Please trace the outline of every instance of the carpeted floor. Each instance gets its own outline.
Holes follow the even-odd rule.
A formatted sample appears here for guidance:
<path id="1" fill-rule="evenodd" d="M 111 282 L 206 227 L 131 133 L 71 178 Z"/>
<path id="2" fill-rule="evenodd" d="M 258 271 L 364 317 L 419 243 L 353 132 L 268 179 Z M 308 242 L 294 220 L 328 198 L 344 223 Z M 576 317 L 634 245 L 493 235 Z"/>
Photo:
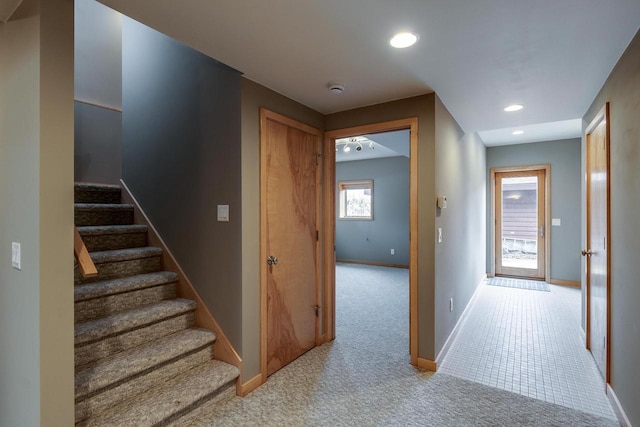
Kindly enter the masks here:
<path id="1" fill-rule="evenodd" d="M 443 374 L 418 371 L 409 364 L 408 345 L 408 270 L 340 264 L 337 270 L 337 337 L 335 341 L 312 350 L 270 377 L 268 382 L 244 398 L 235 398 L 224 404 L 207 408 L 194 425 L 205 426 L 439 426 L 551 425 L 616 426 L 613 421 Z"/>

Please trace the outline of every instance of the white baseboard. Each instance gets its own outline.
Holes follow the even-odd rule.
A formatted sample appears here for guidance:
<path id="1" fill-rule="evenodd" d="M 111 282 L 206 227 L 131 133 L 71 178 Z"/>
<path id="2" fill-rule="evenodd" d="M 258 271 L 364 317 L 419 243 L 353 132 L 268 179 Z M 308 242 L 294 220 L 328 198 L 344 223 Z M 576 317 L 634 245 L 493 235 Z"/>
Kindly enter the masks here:
<path id="1" fill-rule="evenodd" d="M 626 414 L 612 387 L 607 383 L 607 396 L 616 415 L 622 427 L 632 427 L 631 423 Z"/>
<path id="2" fill-rule="evenodd" d="M 482 278 L 478 284 L 475 291 L 457 322 L 446 341 L 443 347 L 436 357 L 436 365 L 440 366 L 445 356 L 467 317 L 475 301 L 479 291 L 483 283 L 486 282 L 488 275 L 484 274 Z"/>

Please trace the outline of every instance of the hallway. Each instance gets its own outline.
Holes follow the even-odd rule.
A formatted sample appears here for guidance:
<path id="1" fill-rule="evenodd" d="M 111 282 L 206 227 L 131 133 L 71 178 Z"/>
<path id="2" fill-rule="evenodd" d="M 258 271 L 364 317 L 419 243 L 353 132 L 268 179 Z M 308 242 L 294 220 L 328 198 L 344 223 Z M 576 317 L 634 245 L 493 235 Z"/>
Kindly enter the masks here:
<path id="1" fill-rule="evenodd" d="M 315 348 L 271 376 L 267 382 L 244 398 L 235 397 L 224 403 L 211 403 L 202 407 L 192 424 L 199 427 L 226 426 L 432 426 L 555 425 L 616 426 L 614 421 L 444 374 L 418 370 L 409 364 L 408 347 L 408 270 L 340 263 L 337 267 L 337 336 L 335 341 Z"/>
<path id="2" fill-rule="evenodd" d="M 467 315 L 438 371 L 447 374 L 610 419 L 616 419 L 604 391 L 605 386 L 591 355 L 584 347 L 580 325 L 581 311 L 581 293 L 579 289 L 552 285 L 550 292 L 501 287 L 482 284 L 470 306 Z"/>

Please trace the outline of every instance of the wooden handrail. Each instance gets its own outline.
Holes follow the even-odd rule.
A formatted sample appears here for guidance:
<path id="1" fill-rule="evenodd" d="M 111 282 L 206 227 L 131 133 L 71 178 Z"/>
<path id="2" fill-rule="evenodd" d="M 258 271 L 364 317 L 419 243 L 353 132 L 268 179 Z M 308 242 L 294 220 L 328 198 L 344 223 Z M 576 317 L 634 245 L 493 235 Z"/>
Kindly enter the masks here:
<path id="1" fill-rule="evenodd" d="M 98 274 L 97 270 L 80 234 L 76 227 L 74 227 L 74 254 L 78 262 L 79 267 L 81 273 L 84 278 L 97 276 Z"/>

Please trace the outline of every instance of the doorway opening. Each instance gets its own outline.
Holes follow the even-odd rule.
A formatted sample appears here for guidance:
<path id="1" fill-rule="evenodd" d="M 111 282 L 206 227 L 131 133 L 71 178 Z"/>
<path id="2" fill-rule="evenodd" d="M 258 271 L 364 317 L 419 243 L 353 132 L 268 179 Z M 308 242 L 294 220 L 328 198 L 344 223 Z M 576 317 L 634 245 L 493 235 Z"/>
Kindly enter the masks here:
<path id="1" fill-rule="evenodd" d="M 324 149 L 325 157 L 325 245 L 325 288 L 327 305 L 324 312 L 327 341 L 336 338 L 336 257 L 340 261 L 366 261 L 361 263 L 397 267 L 409 267 L 409 349 L 412 365 L 418 365 L 417 320 L 418 313 L 417 302 L 417 138 L 418 125 L 417 118 L 413 118 L 326 132 Z M 405 244 L 382 242 L 376 234 L 376 242 L 372 241 L 374 223 L 379 213 L 377 207 L 394 212 L 394 204 L 378 198 L 378 184 L 375 176 L 354 175 L 349 179 L 340 180 L 337 173 L 336 158 L 342 160 L 353 151 L 356 154 L 368 154 L 370 159 L 381 156 L 383 152 L 390 153 L 400 163 L 404 163 L 405 172 L 408 176 L 408 199 L 408 213 L 405 208 Z M 346 242 L 343 253 L 357 255 L 341 255 L 336 251 L 339 242 L 336 237 L 337 221 L 344 225 L 352 225 L 349 231 L 364 231 L 365 244 L 351 249 L 351 238 Z M 383 249 L 377 249 L 379 258 L 362 256 L 374 247 L 377 242 Z M 401 251 L 405 251 L 404 261 L 393 262 L 401 258 Z M 402 216 L 401 209 L 397 209 L 396 215 Z M 404 144 L 397 138 L 404 135 Z M 380 171 L 371 169 L 368 173 L 375 173 Z M 390 141 L 396 137 L 396 144 Z"/>
<path id="2" fill-rule="evenodd" d="M 549 212 L 549 183 L 550 165 L 545 165 L 507 168 L 495 168 L 491 170 L 492 184 L 492 212 L 494 259 L 492 265 L 493 275 L 525 278 L 549 281 L 549 241 L 547 237 Z"/>
<path id="3" fill-rule="evenodd" d="M 335 248 L 336 252 L 336 327 L 339 340 L 351 341 L 355 334 L 376 334 L 370 338 L 373 342 L 382 331 L 373 331 L 358 324 L 358 312 L 364 310 L 377 313 L 385 331 L 396 330 L 385 339 L 391 352 L 406 357 L 409 349 L 408 337 L 409 289 L 409 201 L 410 129 L 389 132 L 369 134 L 335 140 L 336 208 L 335 216 L 336 226 Z"/>

